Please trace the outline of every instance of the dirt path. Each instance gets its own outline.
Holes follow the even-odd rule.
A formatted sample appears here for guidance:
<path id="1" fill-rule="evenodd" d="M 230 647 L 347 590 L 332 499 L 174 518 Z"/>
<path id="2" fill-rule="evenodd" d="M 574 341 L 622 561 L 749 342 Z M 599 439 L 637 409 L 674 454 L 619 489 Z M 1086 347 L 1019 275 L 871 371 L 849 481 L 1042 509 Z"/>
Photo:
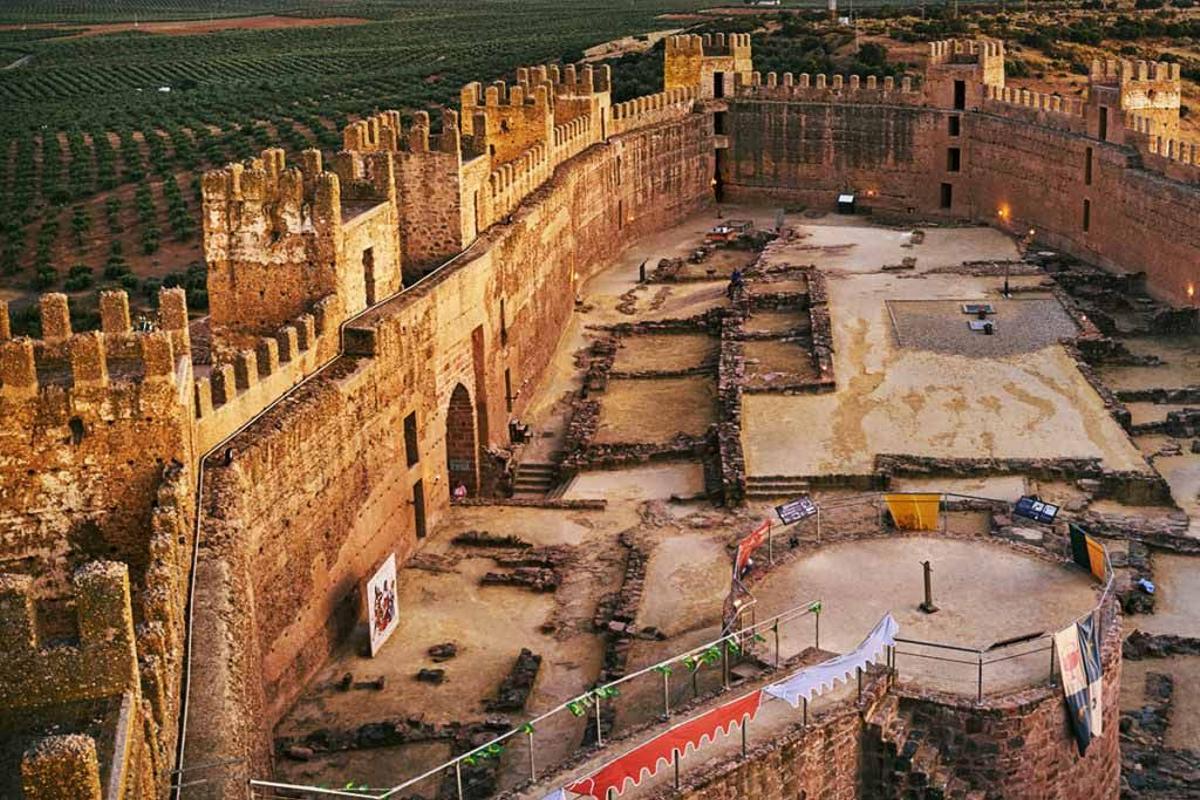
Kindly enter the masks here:
<path id="1" fill-rule="evenodd" d="M 31 62 L 34 58 L 34 54 L 28 54 L 7 65 L 0 69 L 0 71 L 6 71 L 20 68 Z"/>

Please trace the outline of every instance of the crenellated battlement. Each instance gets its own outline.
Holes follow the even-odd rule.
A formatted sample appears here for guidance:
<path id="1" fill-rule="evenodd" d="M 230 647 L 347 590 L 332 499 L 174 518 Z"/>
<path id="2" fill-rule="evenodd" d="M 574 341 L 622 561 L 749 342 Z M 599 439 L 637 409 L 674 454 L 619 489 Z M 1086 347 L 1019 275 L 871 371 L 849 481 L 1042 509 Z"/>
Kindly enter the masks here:
<path id="1" fill-rule="evenodd" d="M 100 294 L 101 330 L 75 333 L 72 329 L 67 295 L 56 293 L 43 295 L 39 302 L 42 330 L 41 338 L 11 338 L 6 304 L 0 300 L 0 401 L 18 403 L 36 399 L 43 390 L 51 387 L 68 390 L 78 400 L 90 398 L 98 392 L 105 392 L 114 384 L 162 384 L 174 386 L 177 380 L 177 358 L 190 352 L 186 299 L 183 288 L 160 289 L 158 315 L 152 329 L 134 331 L 130 318 L 128 295 L 123 291 L 105 291 Z"/>
<path id="2" fill-rule="evenodd" d="M 254 344 L 229 355 L 213 365 L 207 375 L 197 377 L 194 384 L 194 408 L 198 426 L 199 446 L 203 448 L 217 442 L 337 353 L 340 343 L 336 332 L 345 312 L 337 295 L 329 295 L 315 303 L 310 311 L 281 327 L 273 335 L 259 337 Z"/>
<path id="3" fill-rule="evenodd" d="M 72 576 L 75 611 L 78 627 L 78 641 L 70 644 L 48 644 L 43 642 L 38 627 L 33 576 L 0 573 L 0 708 L 32 708 L 75 701 L 110 697 L 138 687 L 139 677 L 131 604 L 128 566 L 117 562 L 91 562 L 77 569 Z"/>
<path id="4" fill-rule="evenodd" d="M 1086 103 L 1080 99 L 1008 87 L 983 86 L 984 99 L 981 108 L 990 113 L 1025 119 L 1031 124 L 1036 124 L 1076 133 L 1087 133 Z"/>
<path id="5" fill-rule="evenodd" d="M 287 168 L 281 151 L 265 150 L 262 158 L 207 173 L 204 177 L 204 235 L 214 352 L 219 360 L 229 361 L 311 309 L 312 304 L 337 294 L 344 314 L 357 313 L 375 299 L 395 292 L 401 282 L 396 167 L 397 151 L 392 150 L 399 117 L 391 111 L 355 124 L 345 138 L 366 149 L 339 151 L 328 172 L 317 149 L 303 151 L 300 168 Z"/>
<path id="6" fill-rule="evenodd" d="M 343 149 L 362 153 L 382 151 L 394 152 L 399 149 L 399 144 L 402 139 L 402 126 L 399 111 L 389 110 L 349 123 L 343 130 Z"/>
<path id="7" fill-rule="evenodd" d="M 949 39 L 929 42 L 928 64 L 983 64 L 998 59 L 1002 62 L 1005 54 L 1004 44 L 1001 40 L 985 39 Z"/>
<path id="8" fill-rule="evenodd" d="M 668 90 L 680 88 L 694 88 L 701 99 L 720 97 L 731 92 L 737 76 L 747 74 L 752 70 L 751 39 L 750 34 L 707 34 L 703 36 L 692 34 L 667 36 L 664 52 L 664 88 Z"/>
<path id="9" fill-rule="evenodd" d="M 665 41 L 667 55 L 713 57 L 749 57 L 751 46 L 751 35 L 738 33 L 725 34 L 721 33 L 699 35 L 695 34 L 683 34 L 668 36 Z"/>
<path id="10" fill-rule="evenodd" d="M 1141 125 L 1150 125 L 1150 136 L 1171 139 L 1178 139 L 1182 91 L 1180 65 L 1171 63 L 1123 60 L 1096 61 L 1092 63 L 1089 76 L 1089 91 L 1088 104 L 1095 109 L 1093 116 L 1099 116 L 1101 108 L 1111 109 L 1121 114 L 1112 123 L 1123 123 L 1126 128 L 1135 127 L 1129 116 L 1135 115 L 1142 119 Z"/>
<path id="11" fill-rule="evenodd" d="M 689 87 L 681 87 L 645 96 L 612 106 L 611 130 L 613 134 L 619 134 L 679 117 L 694 112 L 697 89 Z"/>
<path id="12" fill-rule="evenodd" d="M 551 88 L 553 96 L 564 95 L 582 96 L 603 93 L 611 91 L 611 68 L 607 65 L 594 66 L 590 64 L 568 64 L 562 66 L 555 64 L 518 68 L 516 74 L 517 85 L 525 87 L 527 93 L 540 85 L 547 85 Z"/>
<path id="13" fill-rule="evenodd" d="M 363 151 L 343 150 L 334 155 L 332 170 L 338 177 L 342 203 L 378 203 L 395 201 L 395 154 L 392 150 Z"/>
<path id="14" fill-rule="evenodd" d="M 805 73 L 795 76 L 787 71 L 781 76 L 774 72 L 769 72 L 764 76 L 757 71 L 750 73 L 748 82 L 739 81 L 735 91 L 736 96 L 752 98 L 779 100 L 804 100 L 816 102 L 864 102 L 912 104 L 920 103 L 923 99 L 922 93 L 914 87 L 911 77 L 904 77 L 898 83 L 890 76 L 880 80 L 875 76 L 868 76 L 864 79 L 857 75 L 844 76 L 819 74 L 814 76 Z"/>
<path id="15" fill-rule="evenodd" d="M 1090 82 L 1094 84 L 1116 85 L 1140 82 L 1179 83 L 1181 79 L 1181 67 L 1179 63 L 1163 62 L 1152 62 L 1144 60 L 1097 60 L 1092 61 L 1089 74 Z"/>
<path id="16" fill-rule="evenodd" d="M 284 150 L 268 147 L 259 158 L 206 172 L 202 179 L 206 248 L 210 245 L 210 237 L 228 236 L 236 231 L 253 233 L 262 238 L 277 239 L 281 236 L 309 231 L 329 235 L 341 224 L 340 185 L 336 174 L 323 171 L 321 151 L 313 149 L 303 151 L 299 168 L 287 168 Z"/>
<path id="17" fill-rule="evenodd" d="M 1200 142 L 1163 136 L 1161 123 L 1154 117 L 1130 113 L 1126 118 L 1125 143 L 1135 148 L 1141 157 L 1145 166 L 1174 179 L 1190 183 L 1200 183 Z"/>

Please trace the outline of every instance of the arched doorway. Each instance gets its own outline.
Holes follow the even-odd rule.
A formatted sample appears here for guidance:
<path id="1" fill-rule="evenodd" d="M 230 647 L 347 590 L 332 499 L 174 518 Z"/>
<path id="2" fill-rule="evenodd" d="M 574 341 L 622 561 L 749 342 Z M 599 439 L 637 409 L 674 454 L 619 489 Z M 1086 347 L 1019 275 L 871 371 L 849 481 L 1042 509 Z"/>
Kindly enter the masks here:
<path id="1" fill-rule="evenodd" d="M 455 388 L 450 399 L 447 416 L 446 450 L 447 454 L 447 467 L 450 481 L 449 488 L 451 492 L 460 482 L 465 485 L 470 495 L 474 496 L 478 492 L 476 432 L 473 404 L 467 388 L 460 383 Z"/>

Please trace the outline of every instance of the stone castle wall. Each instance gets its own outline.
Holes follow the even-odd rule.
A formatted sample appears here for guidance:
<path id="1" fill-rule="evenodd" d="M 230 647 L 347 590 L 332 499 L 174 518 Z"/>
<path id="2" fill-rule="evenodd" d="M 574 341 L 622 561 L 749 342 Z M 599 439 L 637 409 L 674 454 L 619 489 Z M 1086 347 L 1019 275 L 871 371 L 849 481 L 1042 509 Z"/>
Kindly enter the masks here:
<path id="1" fill-rule="evenodd" d="M 948 43 L 935 43 L 923 86 L 836 76 L 752 75 L 740 82 L 727 110 L 730 146 L 722 157 L 721 182 L 724 197 L 733 200 L 775 200 L 832 210 L 838 193 L 855 192 L 864 207 L 903 214 L 983 221 L 1021 235 L 1034 228 L 1038 241 L 1109 268 L 1146 272 L 1150 290 L 1172 303 L 1190 304 L 1199 281 L 1200 245 L 1187 224 L 1200 210 L 1200 173 L 1196 145 L 1171 138 L 1177 133 L 1178 75 L 1166 64 L 1117 64 L 1093 67 L 1092 93 L 1086 103 L 1003 87 L 1002 50 L 993 45 L 942 53 Z M 954 82 L 962 83 L 961 108 L 955 108 Z"/>
<path id="2" fill-rule="evenodd" d="M 435 525 L 447 507 L 447 412 L 456 387 L 465 387 L 475 408 L 477 436 L 482 443 L 506 442 L 508 418 L 520 415 L 530 395 L 525 390 L 548 363 L 573 308 L 577 286 L 633 238 L 672 224 L 709 202 L 712 167 L 711 118 L 697 114 L 610 140 L 563 166 L 506 224 L 490 231 L 451 266 L 350 324 L 346 332 L 347 354 L 235 440 L 231 465 L 208 466 L 199 586 L 196 651 L 213 654 L 197 664 L 193 717 L 206 721 L 189 732 L 189 759 L 198 763 L 249 754 L 255 774 L 265 774 L 271 726 L 360 617 L 359 583 L 389 551 L 404 560 L 416 546 L 412 485 L 423 482 L 428 526 Z M 420 459 L 408 467 L 403 438 L 404 418 L 417 413 Z M 514 395 L 511 414 L 506 397 L 505 372 Z M 503 299 L 505 336 L 500 335 Z"/>

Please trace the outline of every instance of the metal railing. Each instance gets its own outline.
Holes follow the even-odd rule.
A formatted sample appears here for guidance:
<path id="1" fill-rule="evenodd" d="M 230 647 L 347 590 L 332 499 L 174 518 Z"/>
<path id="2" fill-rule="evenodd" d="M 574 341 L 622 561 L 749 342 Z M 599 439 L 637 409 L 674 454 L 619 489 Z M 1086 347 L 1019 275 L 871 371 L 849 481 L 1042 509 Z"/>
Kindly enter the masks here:
<path id="1" fill-rule="evenodd" d="M 574 756 L 582 747 L 603 747 L 616 728 L 623 734 L 669 719 L 686 704 L 688 710 L 731 689 L 733 667 L 753 656 L 770 672 L 810 646 L 820 648 L 820 600 L 797 606 L 758 622 L 752 593 L 748 603 L 737 610 L 738 623 L 723 636 L 642 668 L 571 699 L 391 788 L 370 788 L 350 783 L 339 789 L 261 780 L 248 781 L 255 800 L 347 798 L 382 800 L 437 782 L 431 797 L 440 793 L 462 799 L 473 793 L 464 780 L 464 769 L 482 765 L 495 769 L 495 783 L 502 790 L 537 781 L 538 775 Z M 910 663 L 905 671 L 926 687 L 982 699 L 989 694 L 1000 694 L 1056 680 L 1053 632 L 1037 632 L 978 647 L 898 636 L 888 650 L 886 667 L 896 677 L 901 657 Z M 886 510 L 885 493 L 868 493 L 824 506 L 826 512 L 861 510 L 883 529 Z M 1116 615 L 1114 575 L 1105 549 L 1106 583 L 1097 604 L 1071 623 L 1096 614 L 1101 631 L 1108 629 Z M 994 504 L 1003 500 L 942 492 L 940 530 L 946 531 L 945 516 L 953 499 Z M 797 631 L 797 622 L 812 617 L 811 631 Z M 682 680 L 675 674 L 682 668 Z"/>
<path id="2" fill-rule="evenodd" d="M 599 747 L 605 746 L 605 727 L 635 730 L 670 718 L 686 703 L 687 709 L 726 692 L 736 683 L 732 670 L 740 663 L 755 658 L 771 672 L 810 646 L 819 647 L 819 620 L 823 604 L 818 599 L 795 607 L 761 621 L 750 621 L 745 627 L 657 662 L 566 701 L 445 762 L 389 788 L 370 788 L 349 783 L 339 789 L 253 779 L 248 782 L 255 800 L 282 798 L 317 800 L 324 798 L 363 798 L 385 800 L 423 784 L 452 782 L 451 793 L 460 800 L 466 797 L 463 769 L 483 764 L 501 769 L 500 758 L 515 754 L 500 779 L 513 785 L 537 781 L 538 774 L 572 756 L 577 747 L 570 747 L 561 758 L 552 758 L 553 764 L 538 764 L 538 757 L 562 748 L 563 729 L 584 735 L 576 740 Z M 539 746 L 539 729 L 555 728 Z M 807 619 L 812 618 L 811 632 L 805 631 Z M 682 669 L 684 680 L 671 680 Z M 513 765 L 513 760 L 525 762 L 524 766 Z M 623 697 L 632 702 L 618 702 Z"/>
<path id="3" fill-rule="evenodd" d="M 947 675 L 944 670 L 932 680 L 918 669 L 914 670 L 918 680 L 933 684 L 932 688 L 945 689 L 952 693 L 960 693 L 963 681 L 973 682 L 976 702 L 981 702 L 986 694 L 1003 694 L 1028 684 L 1029 668 L 1018 670 L 1019 674 L 1006 680 L 1002 670 L 995 665 L 1012 663 L 1018 659 L 1041 659 L 1047 668 L 1047 683 L 1057 683 L 1054 632 L 1038 632 L 1001 641 L 984 648 L 976 648 L 897 636 L 888 667 L 897 675 L 897 656 L 903 656 L 923 662 L 961 665 L 951 669 L 966 674 L 966 678 Z M 1095 617 L 1100 632 L 1107 631 L 1116 618 L 1116 602 L 1114 574 L 1106 547 L 1104 549 L 1106 581 L 1098 601 L 1093 607 L 1063 626 L 1073 625 L 1089 617 Z"/>

